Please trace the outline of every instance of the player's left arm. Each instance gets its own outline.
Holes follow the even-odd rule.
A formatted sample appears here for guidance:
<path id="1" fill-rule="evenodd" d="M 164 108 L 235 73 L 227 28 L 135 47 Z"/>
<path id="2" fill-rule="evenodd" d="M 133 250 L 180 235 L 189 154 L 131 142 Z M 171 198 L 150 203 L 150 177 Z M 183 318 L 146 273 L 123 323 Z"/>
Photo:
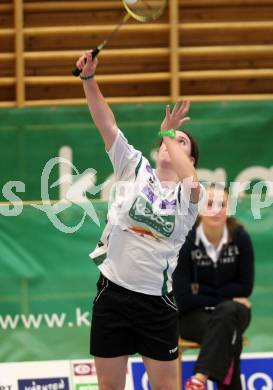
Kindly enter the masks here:
<path id="1" fill-rule="evenodd" d="M 195 168 L 194 163 L 187 155 L 180 145 L 177 139 L 173 139 L 168 137 L 163 137 L 163 141 L 167 148 L 173 167 L 176 172 L 180 181 L 186 186 L 190 186 L 190 200 L 194 203 L 198 203 L 200 196 L 201 189 Z M 161 131 L 166 131 L 170 129 L 179 130 L 180 127 L 190 119 L 189 117 L 186 117 L 190 106 L 190 101 L 186 101 L 182 104 L 176 103 L 171 113 L 169 104 L 166 107 L 166 114 L 164 119 L 161 125 Z M 185 179 L 190 179 L 186 181 Z"/>

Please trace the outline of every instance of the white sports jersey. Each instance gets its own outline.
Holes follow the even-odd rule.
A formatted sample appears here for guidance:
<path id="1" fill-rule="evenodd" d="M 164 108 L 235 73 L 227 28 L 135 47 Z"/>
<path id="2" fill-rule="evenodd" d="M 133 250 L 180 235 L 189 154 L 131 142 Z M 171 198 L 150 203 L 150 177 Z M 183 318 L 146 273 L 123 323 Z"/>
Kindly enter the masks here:
<path id="1" fill-rule="evenodd" d="M 164 295 L 172 290 L 171 276 L 176 266 L 178 254 L 187 234 L 196 220 L 198 209 L 198 204 L 191 203 L 183 193 L 183 187 L 181 183 L 166 187 L 162 185 L 147 159 L 142 156 L 141 152 L 130 146 L 120 130 L 108 154 L 112 162 L 118 184 L 112 204 L 109 206 L 108 221 L 101 238 L 95 250 L 89 256 L 95 261 L 103 275 L 116 284 L 133 291 L 151 295 Z"/>

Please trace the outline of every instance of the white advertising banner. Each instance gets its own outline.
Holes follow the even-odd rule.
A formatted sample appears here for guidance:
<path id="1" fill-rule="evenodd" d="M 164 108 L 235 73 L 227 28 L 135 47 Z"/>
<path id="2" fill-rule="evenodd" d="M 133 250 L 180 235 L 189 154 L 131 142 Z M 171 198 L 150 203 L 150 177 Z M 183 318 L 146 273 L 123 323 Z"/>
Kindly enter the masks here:
<path id="1" fill-rule="evenodd" d="M 94 362 L 91 358 L 90 360 L 54 361 L 29 362 L 15 363 L 0 363 L 0 390 L 99 390 Z M 241 377 L 243 390 L 273 390 L 273 353 L 249 353 L 247 354 L 242 354 L 241 365 Z M 148 380 L 147 374 L 141 358 L 129 358 L 125 390 L 151 390 Z M 188 377 L 192 375 L 193 367 L 197 356 L 183 356 L 183 386 Z M 215 390 L 216 386 L 212 382 L 208 382 L 207 390 Z"/>
<path id="2" fill-rule="evenodd" d="M 71 390 L 71 376 L 70 361 L 42 361 L 40 362 L 5 363 L 0 364 L 0 389 L 4 390 Z"/>

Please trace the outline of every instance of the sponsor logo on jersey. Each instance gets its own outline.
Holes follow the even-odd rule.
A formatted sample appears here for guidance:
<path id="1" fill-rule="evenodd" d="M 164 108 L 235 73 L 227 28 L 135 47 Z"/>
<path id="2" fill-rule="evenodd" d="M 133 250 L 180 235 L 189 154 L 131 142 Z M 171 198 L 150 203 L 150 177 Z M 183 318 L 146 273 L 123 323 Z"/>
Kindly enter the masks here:
<path id="1" fill-rule="evenodd" d="M 175 227 L 175 215 L 162 215 L 154 213 L 153 209 L 151 204 L 145 200 L 141 195 L 135 201 L 132 206 L 129 212 L 129 216 L 134 220 L 143 223 L 147 225 L 166 237 L 169 237 L 172 233 Z"/>

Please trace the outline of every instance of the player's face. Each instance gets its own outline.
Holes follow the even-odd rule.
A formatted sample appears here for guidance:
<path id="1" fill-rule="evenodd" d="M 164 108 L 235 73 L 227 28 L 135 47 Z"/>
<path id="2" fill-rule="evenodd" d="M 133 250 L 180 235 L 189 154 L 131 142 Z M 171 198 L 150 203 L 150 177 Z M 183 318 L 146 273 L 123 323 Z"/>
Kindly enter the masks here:
<path id="1" fill-rule="evenodd" d="M 176 131 L 176 139 L 179 144 L 181 148 L 181 152 L 184 151 L 189 158 L 194 162 L 194 160 L 191 156 L 191 142 L 188 136 L 182 131 Z M 161 164 L 161 165 L 165 163 L 170 164 L 171 160 L 166 146 L 163 141 L 159 149 L 157 157 L 157 163 Z"/>
<path id="2" fill-rule="evenodd" d="M 224 190 L 220 189 L 209 189 L 207 192 L 207 201 L 205 206 L 201 214 L 202 218 L 202 223 L 208 226 L 213 227 L 222 227 L 225 225 L 227 218 L 227 210 L 228 194 Z"/>

